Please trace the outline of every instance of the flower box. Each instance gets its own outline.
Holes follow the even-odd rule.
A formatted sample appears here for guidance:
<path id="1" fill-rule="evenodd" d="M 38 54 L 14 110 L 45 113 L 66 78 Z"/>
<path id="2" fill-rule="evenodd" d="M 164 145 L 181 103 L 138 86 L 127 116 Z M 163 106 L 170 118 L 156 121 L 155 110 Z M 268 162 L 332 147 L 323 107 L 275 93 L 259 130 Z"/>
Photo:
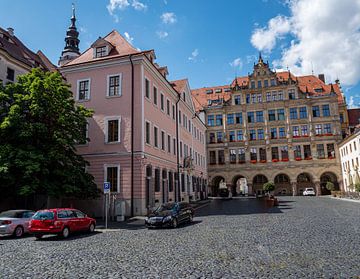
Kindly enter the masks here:
<path id="1" fill-rule="evenodd" d="M 309 157 L 303 158 L 306 160 L 312 160 L 312 157 L 311 156 Z"/>
<path id="2" fill-rule="evenodd" d="M 266 160 L 260 160 L 260 163 L 266 163 Z"/>
<path id="3" fill-rule="evenodd" d="M 280 161 L 286 162 L 290 160 L 288 158 L 284 158 Z"/>
<path id="4" fill-rule="evenodd" d="M 292 137 L 294 138 L 300 138 L 300 136 L 298 135 L 294 136 Z"/>
<path id="5" fill-rule="evenodd" d="M 295 160 L 297 161 L 301 161 L 303 159 L 300 157 L 296 157 Z"/>
<path id="6" fill-rule="evenodd" d="M 325 136 L 330 136 L 334 135 L 330 133 L 326 133 L 326 134 L 323 135 Z"/>
<path id="7" fill-rule="evenodd" d="M 256 164 L 257 162 L 257 160 L 250 160 L 251 163 Z"/>
<path id="8" fill-rule="evenodd" d="M 280 160 L 276 159 L 272 159 L 272 162 L 278 162 Z"/>

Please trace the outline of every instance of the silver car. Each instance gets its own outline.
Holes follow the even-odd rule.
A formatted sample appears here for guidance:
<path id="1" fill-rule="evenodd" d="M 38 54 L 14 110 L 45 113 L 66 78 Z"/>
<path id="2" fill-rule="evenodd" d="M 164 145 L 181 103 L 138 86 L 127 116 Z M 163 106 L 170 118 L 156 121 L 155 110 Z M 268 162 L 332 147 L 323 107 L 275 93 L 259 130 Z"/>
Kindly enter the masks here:
<path id="1" fill-rule="evenodd" d="M 3 234 L 8 235 L 12 235 L 16 237 L 22 237 L 24 233 L 28 233 L 29 222 L 31 218 L 34 214 L 36 212 L 29 210 L 9 210 L 0 213 L 0 235 Z"/>

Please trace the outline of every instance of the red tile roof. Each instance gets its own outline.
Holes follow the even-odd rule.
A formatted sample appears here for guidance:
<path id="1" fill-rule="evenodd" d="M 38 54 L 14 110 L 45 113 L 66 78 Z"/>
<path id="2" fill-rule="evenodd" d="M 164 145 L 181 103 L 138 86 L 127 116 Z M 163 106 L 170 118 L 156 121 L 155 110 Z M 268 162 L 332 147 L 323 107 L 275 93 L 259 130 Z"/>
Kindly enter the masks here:
<path id="1" fill-rule="evenodd" d="M 114 30 L 107 35 L 102 39 L 108 42 L 113 46 L 108 56 L 96 58 L 93 57 L 93 49 L 90 47 L 79 56 L 63 66 L 66 66 L 64 67 L 78 64 L 95 61 L 104 60 L 111 58 L 124 56 L 132 54 L 141 53 L 141 52 L 132 46 L 125 38 L 120 35 L 118 31 Z"/>
<path id="2" fill-rule="evenodd" d="M 182 79 L 180 80 L 170 81 L 170 83 L 176 91 L 180 94 L 183 92 L 188 82 L 188 79 Z"/>
<path id="3" fill-rule="evenodd" d="M 207 106 L 208 102 L 208 100 L 217 100 L 222 99 L 225 101 L 229 100 L 231 97 L 231 91 L 226 91 L 229 90 L 230 86 L 229 85 L 227 86 L 223 86 L 205 87 L 197 89 L 195 89 L 191 91 L 193 98 L 195 98 L 197 102 L 195 103 L 195 107 L 196 111 L 201 110 L 202 108 Z"/>

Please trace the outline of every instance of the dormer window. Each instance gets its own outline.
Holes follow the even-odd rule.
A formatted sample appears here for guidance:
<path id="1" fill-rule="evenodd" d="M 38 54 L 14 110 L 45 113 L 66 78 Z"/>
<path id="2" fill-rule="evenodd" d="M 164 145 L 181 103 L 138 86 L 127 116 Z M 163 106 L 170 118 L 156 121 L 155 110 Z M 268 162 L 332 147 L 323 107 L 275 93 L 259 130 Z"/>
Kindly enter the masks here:
<path id="1" fill-rule="evenodd" d="M 97 58 L 107 56 L 107 46 L 103 46 L 101 47 L 97 47 L 95 53 L 95 58 Z"/>

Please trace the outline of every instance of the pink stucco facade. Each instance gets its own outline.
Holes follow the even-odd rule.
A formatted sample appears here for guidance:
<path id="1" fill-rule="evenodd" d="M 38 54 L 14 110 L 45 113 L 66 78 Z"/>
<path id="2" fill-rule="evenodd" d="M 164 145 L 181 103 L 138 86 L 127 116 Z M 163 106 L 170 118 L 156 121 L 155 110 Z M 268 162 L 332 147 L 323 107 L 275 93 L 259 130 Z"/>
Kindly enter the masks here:
<path id="1" fill-rule="evenodd" d="M 116 185 L 112 185 L 110 215 L 145 215 L 148 208 L 164 202 L 179 200 L 194 200 L 206 197 L 206 185 L 207 181 L 205 139 L 205 126 L 196 115 L 187 81 L 182 81 L 182 85 L 175 90 L 175 86 L 166 80 L 166 76 L 153 60 L 153 52 L 134 52 L 132 56 L 133 68 L 127 50 L 129 46 L 117 32 L 113 31 L 109 40 L 113 48 L 108 54 L 100 59 L 91 57 L 94 50 L 89 49 L 76 59 L 59 69 L 70 85 L 77 103 L 94 110 L 94 115 L 89 121 L 87 131 L 88 143 L 78 146 L 78 151 L 90 164 L 88 171 L 93 175 L 99 188 L 103 188 L 103 182 L 111 180 Z M 102 216 L 104 211 L 103 198 L 93 201 L 78 201 L 79 206 L 93 215 Z M 131 142 L 132 128 L 134 139 L 134 180 L 131 184 Z M 184 157 L 192 155 L 193 160 L 188 168 L 183 168 Z M 134 122 L 131 124 L 131 97 L 134 93 Z M 115 79 L 118 93 L 111 97 L 111 88 Z M 178 138 L 176 132 L 177 126 L 175 121 L 181 117 L 178 127 Z M 180 181 L 176 180 L 178 169 Z M 100 41 L 94 48 L 101 47 Z M 184 114 L 187 124 L 184 126 Z M 155 135 L 157 130 L 157 140 Z"/>

